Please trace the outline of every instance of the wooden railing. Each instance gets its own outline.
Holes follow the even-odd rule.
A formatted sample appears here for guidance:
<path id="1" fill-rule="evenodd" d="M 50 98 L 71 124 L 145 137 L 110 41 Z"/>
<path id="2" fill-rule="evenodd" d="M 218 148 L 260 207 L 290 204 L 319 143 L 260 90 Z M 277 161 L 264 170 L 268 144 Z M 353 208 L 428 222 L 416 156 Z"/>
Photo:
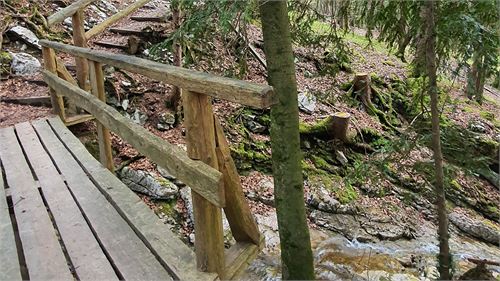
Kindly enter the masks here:
<path id="1" fill-rule="evenodd" d="M 151 1 L 152 0 L 139 0 L 129 5 L 123 10 L 116 13 L 95 26 L 86 33 L 84 29 L 84 22 L 85 20 L 83 11 L 87 6 L 93 2 L 97 2 L 99 0 L 79 0 L 48 17 L 47 21 L 49 28 L 64 21 L 68 17 L 72 17 L 73 45 L 80 47 L 87 47 L 87 41 L 91 38 L 97 35 L 108 27 L 117 22 Z M 89 74 L 89 67 L 85 59 L 81 57 L 76 57 L 76 64 L 77 79 L 72 81 L 77 84 L 83 89 L 89 91 L 91 87 L 88 80 Z M 61 118 L 67 125 L 71 125 L 86 121 L 92 118 L 90 115 L 82 114 L 78 114 L 76 107 L 69 102 L 69 114 L 65 111 L 61 112 L 62 114 Z M 60 61 L 56 61 L 57 72 L 61 78 L 70 76 L 64 64 Z M 54 106 L 55 101 L 52 101 Z"/>
<path id="2" fill-rule="evenodd" d="M 201 271 L 216 272 L 221 279 L 231 279 L 241 272 L 262 246 L 262 238 L 244 196 L 240 180 L 221 125 L 213 113 L 211 101 L 214 97 L 258 108 L 266 108 L 274 103 L 274 93 L 271 87 L 158 63 L 134 57 L 105 53 L 49 41 L 41 40 L 45 64 L 44 79 L 49 86 L 55 110 L 60 116 L 64 111 L 63 96 L 67 97 L 77 105 L 91 114 L 97 120 L 101 163 L 113 170 L 108 128 L 159 165 L 165 167 L 173 174 L 192 188 L 195 225 L 195 249 L 198 267 Z M 138 125 L 133 123 L 113 108 L 105 104 L 104 79 L 102 69 L 103 64 L 140 74 L 181 88 L 183 93 L 184 123 L 186 129 L 187 153 L 167 142 Z M 55 50 L 89 61 L 91 94 L 57 75 Z M 222 208 L 223 208 L 231 228 L 232 233 L 237 243 L 225 252 L 222 222 Z"/>

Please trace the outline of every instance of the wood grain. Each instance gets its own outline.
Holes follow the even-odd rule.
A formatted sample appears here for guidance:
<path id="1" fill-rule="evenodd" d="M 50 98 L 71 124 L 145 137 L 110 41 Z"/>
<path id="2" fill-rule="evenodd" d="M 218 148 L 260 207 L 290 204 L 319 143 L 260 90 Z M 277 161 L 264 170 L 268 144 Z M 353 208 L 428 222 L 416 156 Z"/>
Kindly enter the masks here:
<path id="1" fill-rule="evenodd" d="M 54 14 L 48 17 L 47 22 L 47 23 L 49 27 L 61 22 L 63 22 L 66 18 L 71 16 L 76 12 L 81 9 L 85 8 L 88 5 L 97 0 L 80 0 L 60 10 Z"/>
<path id="2" fill-rule="evenodd" d="M 12 127 L 0 129 L 0 158 L 6 174 L 7 183 L 10 187 L 20 238 L 23 248 L 25 259 L 29 274 L 30 280 L 52 280 L 56 279 L 73 280 L 73 275 L 71 274 L 51 220 L 41 197 L 29 166 L 24 157 L 22 149 L 17 140 L 16 135 Z"/>
<path id="3" fill-rule="evenodd" d="M 206 73 L 174 66 L 159 63 L 135 57 L 108 53 L 100 51 L 87 49 L 44 40 L 39 40 L 42 46 L 48 47 L 76 56 L 82 57 L 146 76 L 193 92 L 202 93 L 217 98 L 257 108 L 266 108 L 276 103 L 275 95 L 272 87 L 245 81 L 218 76 Z"/>
<path id="4" fill-rule="evenodd" d="M 101 102 L 97 98 L 61 79 L 49 72 L 44 71 L 44 80 L 59 93 L 66 95 L 75 101 L 78 106 L 88 111 L 98 120 L 104 125 L 134 147 L 141 153 L 149 158 L 159 165 L 166 168 L 175 176 L 187 184 L 198 194 L 211 202 L 217 206 L 223 207 L 225 204 L 224 196 L 221 196 L 222 184 L 222 176 L 220 172 L 200 161 L 195 161 L 189 158 L 180 148 L 165 141 L 141 126 L 133 123 L 127 118 L 111 107 Z"/>
<path id="5" fill-rule="evenodd" d="M 28 123 L 22 123 L 15 126 L 21 144 L 27 153 L 27 157 L 33 170 L 37 177 L 47 203 L 58 227 L 58 230 L 70 258 L 77 274 L 80 280 L 118 280 L 111 265 L 100 247 L 91 230 L 68 189 L 63 179 L 52 162 L 49 155 L 45 151 L 32 126 Z M 53 134 L 52 130 L 48 128 L 47 132 Z"/>
<path id="6" fill-rule="evenodd" d="M 57 67 L 56 58 L 54 50 L 46 47 L 42 47 L 42 53 L 44 62 L 44 66 L 46 70 L 52 73 L 57 73 Z M 57 94 L 53 89 L 49 89 L 50 97 L 53 110 L 53 113 L 59 115 L 62 120 L 66 118 L 63 98 L 57 95 Z"/>

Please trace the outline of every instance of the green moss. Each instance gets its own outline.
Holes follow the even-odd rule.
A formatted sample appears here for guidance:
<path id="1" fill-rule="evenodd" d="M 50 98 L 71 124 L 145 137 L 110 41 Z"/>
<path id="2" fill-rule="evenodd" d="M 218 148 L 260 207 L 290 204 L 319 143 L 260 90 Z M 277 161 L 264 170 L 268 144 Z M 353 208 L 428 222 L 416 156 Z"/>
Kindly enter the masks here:
<path id="1" fill-rule="evenodd" d="M 494 121 L 495 119 L 495 115 L 493 113 L 486 111 L 481 111 L 480 114 L 481 117 L 489 121 Z"/>
<path id="2" fill-rule="evenodd" d="M 353 187 L 349 184 L 348 184 L 342 189 L 337 191 L 336 194 L 338 199 L 340 203 L 345 204 L 347 204 L 357 199 L 358 198 L 358 194 L 355 188 Z"/>
<path id="3" fill-rule="evenodd" d="M 171 217 L 175 217 L 177 214 L 177 212 L 175 208 L 177 201 L 175 200 L 162 200 L 155 203 L 158 205 L 158 211 L 165 214 L 166 216 Z"/>
<path id="4" fill-rule="evenodd" d="M 454 179 L 453 178 L 450 182 L 450 186 L 458 190 L 461 190 L 462 188 L 460 184 Z"/>
<path id="5" fill-rule="evenodd" d="M 8 52 L 2 51 L 4 52 L 0 52 L 0 76 L 9 74 L 10 72 L 10 68 L 12 60 L 12 57 L 10 53 Z"/>

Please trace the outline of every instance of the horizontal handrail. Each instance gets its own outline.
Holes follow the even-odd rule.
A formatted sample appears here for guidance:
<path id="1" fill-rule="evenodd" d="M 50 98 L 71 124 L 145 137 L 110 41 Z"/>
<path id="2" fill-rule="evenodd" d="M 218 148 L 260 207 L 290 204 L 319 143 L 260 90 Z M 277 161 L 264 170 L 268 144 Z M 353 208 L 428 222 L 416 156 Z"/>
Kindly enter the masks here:
<path id="1" fill-rule="evenodd" d="M 74 101 L 77 105 L 90 113 L 101 123 L 131 145 L 141 153 L 146 156 L 159 165 L 166 168 L 175 176 L 188 185 L 198 194 L 218 207 L 225 207 L 225 202 L 224 191 L 222 181 L 222 175 L 219 171 L 200 161 L 193 160 L 188 157 L 186 152 L 178 147 L 167 142 L 161 138 L 153 134 L 143 127 L 134 123 L 122 115 L 115 109 L 101 101 L 96 97 L 74 85 L 60 78 L 51 72 L 44 70 L 43 73 L 45 82 L 60 95 L 66 96 Z"/>
<path id="2" fill-rule="evenodd" d="M 50 48 L 76 56 L 109 65 L 135 73 L 141 74 L 156 80 L 165 82 L 189 91 L 205 94 L 217 98 L 257 108 L 267 108 L 277 102 L 276 101 L 273 88 L 269 86 L 215 75 L 202 72 L 160 63 L 136 57 L 109 53 L 85 48 L 82 48 L 46 40 L 40 40 L 40 44 L 44 47 Z"/>
<path id="3" fill-rule="evenodd" d="M 60 10 L 54 14 L 48 17 L 47 22 L 47 23 L 49 27 L 61 22 L 63 22 L 66 18 L 71 16 L 77 12 L 79 10 L 85 7 L 96 0 L 81 0 L 76 2 L 75 2 L 68 6 Z"/>

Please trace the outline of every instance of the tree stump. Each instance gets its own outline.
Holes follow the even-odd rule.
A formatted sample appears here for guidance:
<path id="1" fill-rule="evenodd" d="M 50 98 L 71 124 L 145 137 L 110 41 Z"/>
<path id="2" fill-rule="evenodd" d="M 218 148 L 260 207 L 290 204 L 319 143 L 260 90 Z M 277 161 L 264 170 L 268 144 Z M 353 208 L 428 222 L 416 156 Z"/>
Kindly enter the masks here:
<path id="1" fill-rule="evenodd" d="M 348 135 L 347 137 L 348 131 L 349 123 L 351 115 L 349 113 L 345 112 L 338 112 L 334 114 L 333 114 L 332 118 L 331 129 L 333 137 L 341 140 L 345 142 L 349 141 L 348 140 Z"/>

